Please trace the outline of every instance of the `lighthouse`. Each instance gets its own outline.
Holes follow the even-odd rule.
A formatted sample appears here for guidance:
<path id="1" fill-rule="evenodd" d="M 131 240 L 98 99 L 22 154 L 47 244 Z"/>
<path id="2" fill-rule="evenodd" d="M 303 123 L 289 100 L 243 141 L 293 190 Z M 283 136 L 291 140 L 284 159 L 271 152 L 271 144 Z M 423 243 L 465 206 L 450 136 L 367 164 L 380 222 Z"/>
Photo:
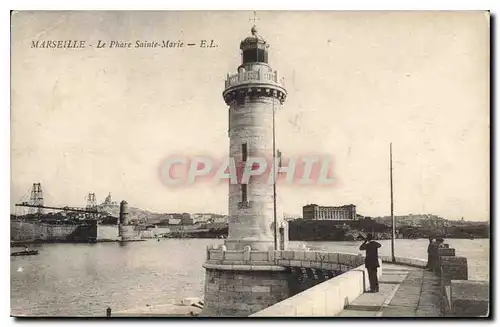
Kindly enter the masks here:
<path id="1" fill-rule="evenodd" d="M 256 26 L 251 27 L 251 35 L 242 40 L 240 46 L 242 60 L 235 75 L 227 75 L 223 97 L 229 108 L 229 122 L 228 131 L 230 142 L 229 155 L 241 168 L 253 158 L 265 158 L 268 164 L 272 165 L 276 156 L 275 137 L 275 113 L 283 104 L 287 94 L 284 84 L 277 71 L 272 69 L 268 62 L 268 54 L 269 44 L 258 32 Z M 275 184 L 262 180 L 250 179 L 246 181 L 240 179 L 237 184 L 229 184 L 228 210 L 229 228 L 226 246 L 228 250 L 239 250 L 248 245 L 254 250 L 271 250 L 276 246 L 277 240 L 275 229 L 276 225 L 280 226 L 276 216 L 275 189 Z"/>
<path id="2" fill-rule="evenodd" d="M 252 179 L 238 178 L 237 182 L 229 182 L 228 236 L 224 244 L 207 247 L 205 267 L 205 283 L 203 316 L 248 316 L 285 299 L 290 295 L 289 272 L 286 268 L 276 264 L 276 255 L 286 247 L 286 225 L 277 214 L 275 179 Z M 237 68 L 237 73 L 232 75 L 228 74 L 223 93 L 223 98 L 228 107 L 229 113 L 228 135 L 230 140 L 229 155 L 239 167 L 251 165 L 253 158 L 264 158 L 273 165 L 276 161 L 275 131 L 275 113 L 283 104 L 287 94 L 282 78 L 268 63 L 268 44 L 253 25 L 251 35 L 240 41 L 241 63 Z"/>

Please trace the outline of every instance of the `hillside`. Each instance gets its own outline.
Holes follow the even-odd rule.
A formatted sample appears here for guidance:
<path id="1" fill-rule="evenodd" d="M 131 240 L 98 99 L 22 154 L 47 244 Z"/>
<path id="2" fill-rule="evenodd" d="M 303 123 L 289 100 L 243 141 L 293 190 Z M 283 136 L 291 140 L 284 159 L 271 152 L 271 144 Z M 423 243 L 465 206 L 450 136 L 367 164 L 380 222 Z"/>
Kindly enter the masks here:
<path id="1" fill-rule="evenodd" d="M 434 227 L 441 227 L 450 226 L 451 222 L 441 217 L 435 215 L 429 214 L 424 214 L 418 215 L 408 214 L 410 215 L 395 216 L 396 227 L 407 226 L 413 226 L 433 228 Z M 382 217 L 373 217 L 372 219 L 378 222 L 391 226 L 392 224 L 390 216 L 384 216 Z"/>
<path id="2" fill-rule="evenodd" d="M 410 214 L 408 215 L 395 216 L 396 226 L 397 228 L 405 226 L 428 228 L 430 229 L 435 228 L 440 228 L 454 226 L 489 226 L 489 223 L 486 221 L 476 221 L 454 220 L 448 220 L 442 217 L 436 215 L 428 214 Z M 370 218 L 376 221 L 390 226 L 392 225 L 390 216 L 384 216 L 382 217 L 373 217 Z"/>
<path id="3" fill-rule="evenodd" d="M 162 217 L 166 215 L 151 212 L 147 210 L 142 209 L 133 207 L 129 207 L 129 220 L 146 221 L 152 224 L 156 220 L 167 219 Z M 106 212 L 111 216 L 118 218 L 119 217 L 120 207 L 118 204 L 109 205 L 109 204 L 105 205 L 103 204 L 98 206 L 98 210 L 101 210 Z"/>
<path id="4" fill-rule="evenodd" d="M 132 223 L 133 221 L 150 224 L 167 224 L 169 218 L 182 219 L 188 226 L 193 221 L 188 218 L 195 215 L 207 214 L 212 216 L 212 218 L 218 218 L 225 217 L 224 215 L 213 213 L 192 213 L 194 214 L 186 213 L 158 213 L 152 212 L 147 210 L 129 206 L 129 219 Z M 104 212 L 108 213 L 108 215 L 118 219 L 120 210 L 118 204 L 106 204 L 102 203 L 104 204 L 98 205 L 98 209 Z"/>
<path id="5" fill-rule="evenodd" d="M 177 218 L 182 218 L 176 216 L 182 216 L 182 214 L 177 214 L 159 213 L 151 212 L 147 210 L 129 206 L 129 221 L 134 222 L 134 221 L 143 223 L 152 224 L 156 224 L 160 223 L 165 222 L 174 215 Z M 103 211 L 107 212 L 111 216 L 117 218 L 119 217 L 119 212 L 120 210 L 119 205 L 111 205 L 99 205 L 98 208 Z"/>

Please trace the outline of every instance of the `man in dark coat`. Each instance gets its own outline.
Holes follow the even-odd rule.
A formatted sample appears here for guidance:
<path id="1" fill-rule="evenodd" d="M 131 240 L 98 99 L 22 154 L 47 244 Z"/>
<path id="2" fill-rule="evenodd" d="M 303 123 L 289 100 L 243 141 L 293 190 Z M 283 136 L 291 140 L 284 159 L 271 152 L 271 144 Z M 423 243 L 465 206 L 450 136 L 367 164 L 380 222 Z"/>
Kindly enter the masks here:
<path id="1" fill-rule="evenodd" d="M 428 255 L 428 260 L 427 267 L 425 267 L 430 269 L 433 265 L 433 258 L 434 260 L 433 254 L 433 250 L 434 244 L 433 246 L 434 241 L 433 237 L 429 236 L 428 238 L 429 242 L 427 251 Z"/>
<path id="2" fill-rule="evenodd" d="M 365 266 L 367 270 L 370 284 L 370 292 L 374 293 L 379 291 L 378 279 L 377 274 L 377 270 L 379 266 L 378 257 L 378 250 L 381 246 L 381 244 L 373 240 L 373 234 L 368 234 L 365 240 L 361 246 L 360 245 L 360 250 L 365 250 L 366 252 L 365 262 Z"/>

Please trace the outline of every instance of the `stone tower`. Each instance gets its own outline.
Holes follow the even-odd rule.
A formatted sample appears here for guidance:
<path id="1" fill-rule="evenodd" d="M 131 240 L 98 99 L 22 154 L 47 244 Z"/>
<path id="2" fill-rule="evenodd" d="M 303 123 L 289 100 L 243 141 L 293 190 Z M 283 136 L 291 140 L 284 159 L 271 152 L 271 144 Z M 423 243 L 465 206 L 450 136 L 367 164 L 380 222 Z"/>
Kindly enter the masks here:
<path id="1" fill-rule="evenodd" d="M 229 206 L 228 237 L 223 245 L 207 248 L 207 259 L 203 267 L 206 268 L 203 316 L 248 316 L 287 298 L 290 294 L 287 268 L 276 265 L 276 255 L 275 246 L 280 249 L 286 248 L 286 232 L 275 234 L 274 220 L 275 216 L 274 195 L 274 186 L 267 176 L 264 180 L 258 179 L 229 184 Z M 272 166 L 275 149 L 275 133 L 274 114 L 284 101 L 287 94 L 282 81 L 268 63 L 268 44 L 253 26 L 250 36 L 241 41 L 242 61 L 237 74 L 227 77 L 223 94 L 224 99 L 229 108 L 229 121 L 230 157 L 241 164 L 247 162 L 251 165 L 252 157 L 265 158 L 268 165 Z M 282 226 L 282 221 L 276 217 L 278 226 Z"/>
<path id="2" fill-rule="evenodd" d="M 121 239 L 121 241 L 135 241 L 140 239 L 139 232 L 134 228 L 136 226 L 130 225 L 129 216 L 129 209 L 127 201 L 123 200 L 120 204 L 119 223 L 118 228 L 119 236 Z"/>
<path id="3" fill-rule="evenodd" d="M 273 151 L 276 151 L 274 141 L 274 115 L 284 102 L 287 93 L 282 80 L 268 63 L 268 44 L 264 38 L 258 34 L 255 25 L 251 30 L 251 35 L 241 41 L 240 46 L 242 53 L 242 62 L 234 76 L 228 74 L 223 95 L 224 100 L 229 107 L 229 131 L 230 145 L 229 153 L 238 165 L 244 165 L 250 157 L 266 158 L 269 173 L 273 162 Z M 274 219 L 273 186 L 266 178 L 257 181 L 251 177 L 248 183 L 229 184 L 229 232 L 226 244 L 228 250 L 241 250 L 247 245 L 256 250 L 269 250 L 274 248 Z"/>

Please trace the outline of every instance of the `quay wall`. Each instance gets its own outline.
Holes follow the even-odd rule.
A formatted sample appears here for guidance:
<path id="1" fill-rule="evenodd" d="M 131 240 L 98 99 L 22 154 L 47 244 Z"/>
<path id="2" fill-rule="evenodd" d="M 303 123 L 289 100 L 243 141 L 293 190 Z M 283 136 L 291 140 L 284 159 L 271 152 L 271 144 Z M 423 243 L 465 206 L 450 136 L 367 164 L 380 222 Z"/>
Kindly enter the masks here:
<path id="1" fill-rule="evenodd" d="M 25 242 L 42 241 L 50 242 L 61 241 L 66 241 L 85 242 L 93 238 L 95 239 L 96 233 L 95 228 L 92 224 L 86 225 L 76 225 L 54 224 L 35 222 L 11 221 L 11 231 L 10 229 L 11 237 L 11 241 Z"/>
<path id="2" fill-rule="evenodd" d="M 97 238 L 99 241 L 108 240 L 118 240 L 118 236 L 119 232 L 118 229 L 118 225 L 98 225 L 98 234 Z"/>
<path id="3" fill-rule="evenodd" d="M 171 230 L 170 229 L 170 228 L 161 227 L 158 227 L 154 228 L 149 228 L 145 230 L 141 230 L 140 233 L 141 238 L 156 238 L 161 237 L 166 234 L 169 234 Z"/>
<path id="4" fill-rule="evenodd" d="M 37 241 L 46 242 L 85 242 L 109 240 L 118 240 L 118 229 L 117 225 L 97 225 L 92 223 L 75 225 L 69 224 L 55 224 L 35 222 L 11 221 L 11 241 L 20 242 L 33 242 Z"/>
<path id="5" fill-rule="evenodd" d="M 159 237 L 170 232 L 170 228 L 150 228 L 142 230 L 137 226 L 126 226 L 97 224 L 90 222 L 79 224 L 65 224 L 47 223 L 36 221 L 10 221 L 10 227 L 11 241 L 18 242 L 82 242 L 105 241 L 116 241 L 121 239 L 120 234 L 120 227 L 126 239 L 154 238 Z"/>

